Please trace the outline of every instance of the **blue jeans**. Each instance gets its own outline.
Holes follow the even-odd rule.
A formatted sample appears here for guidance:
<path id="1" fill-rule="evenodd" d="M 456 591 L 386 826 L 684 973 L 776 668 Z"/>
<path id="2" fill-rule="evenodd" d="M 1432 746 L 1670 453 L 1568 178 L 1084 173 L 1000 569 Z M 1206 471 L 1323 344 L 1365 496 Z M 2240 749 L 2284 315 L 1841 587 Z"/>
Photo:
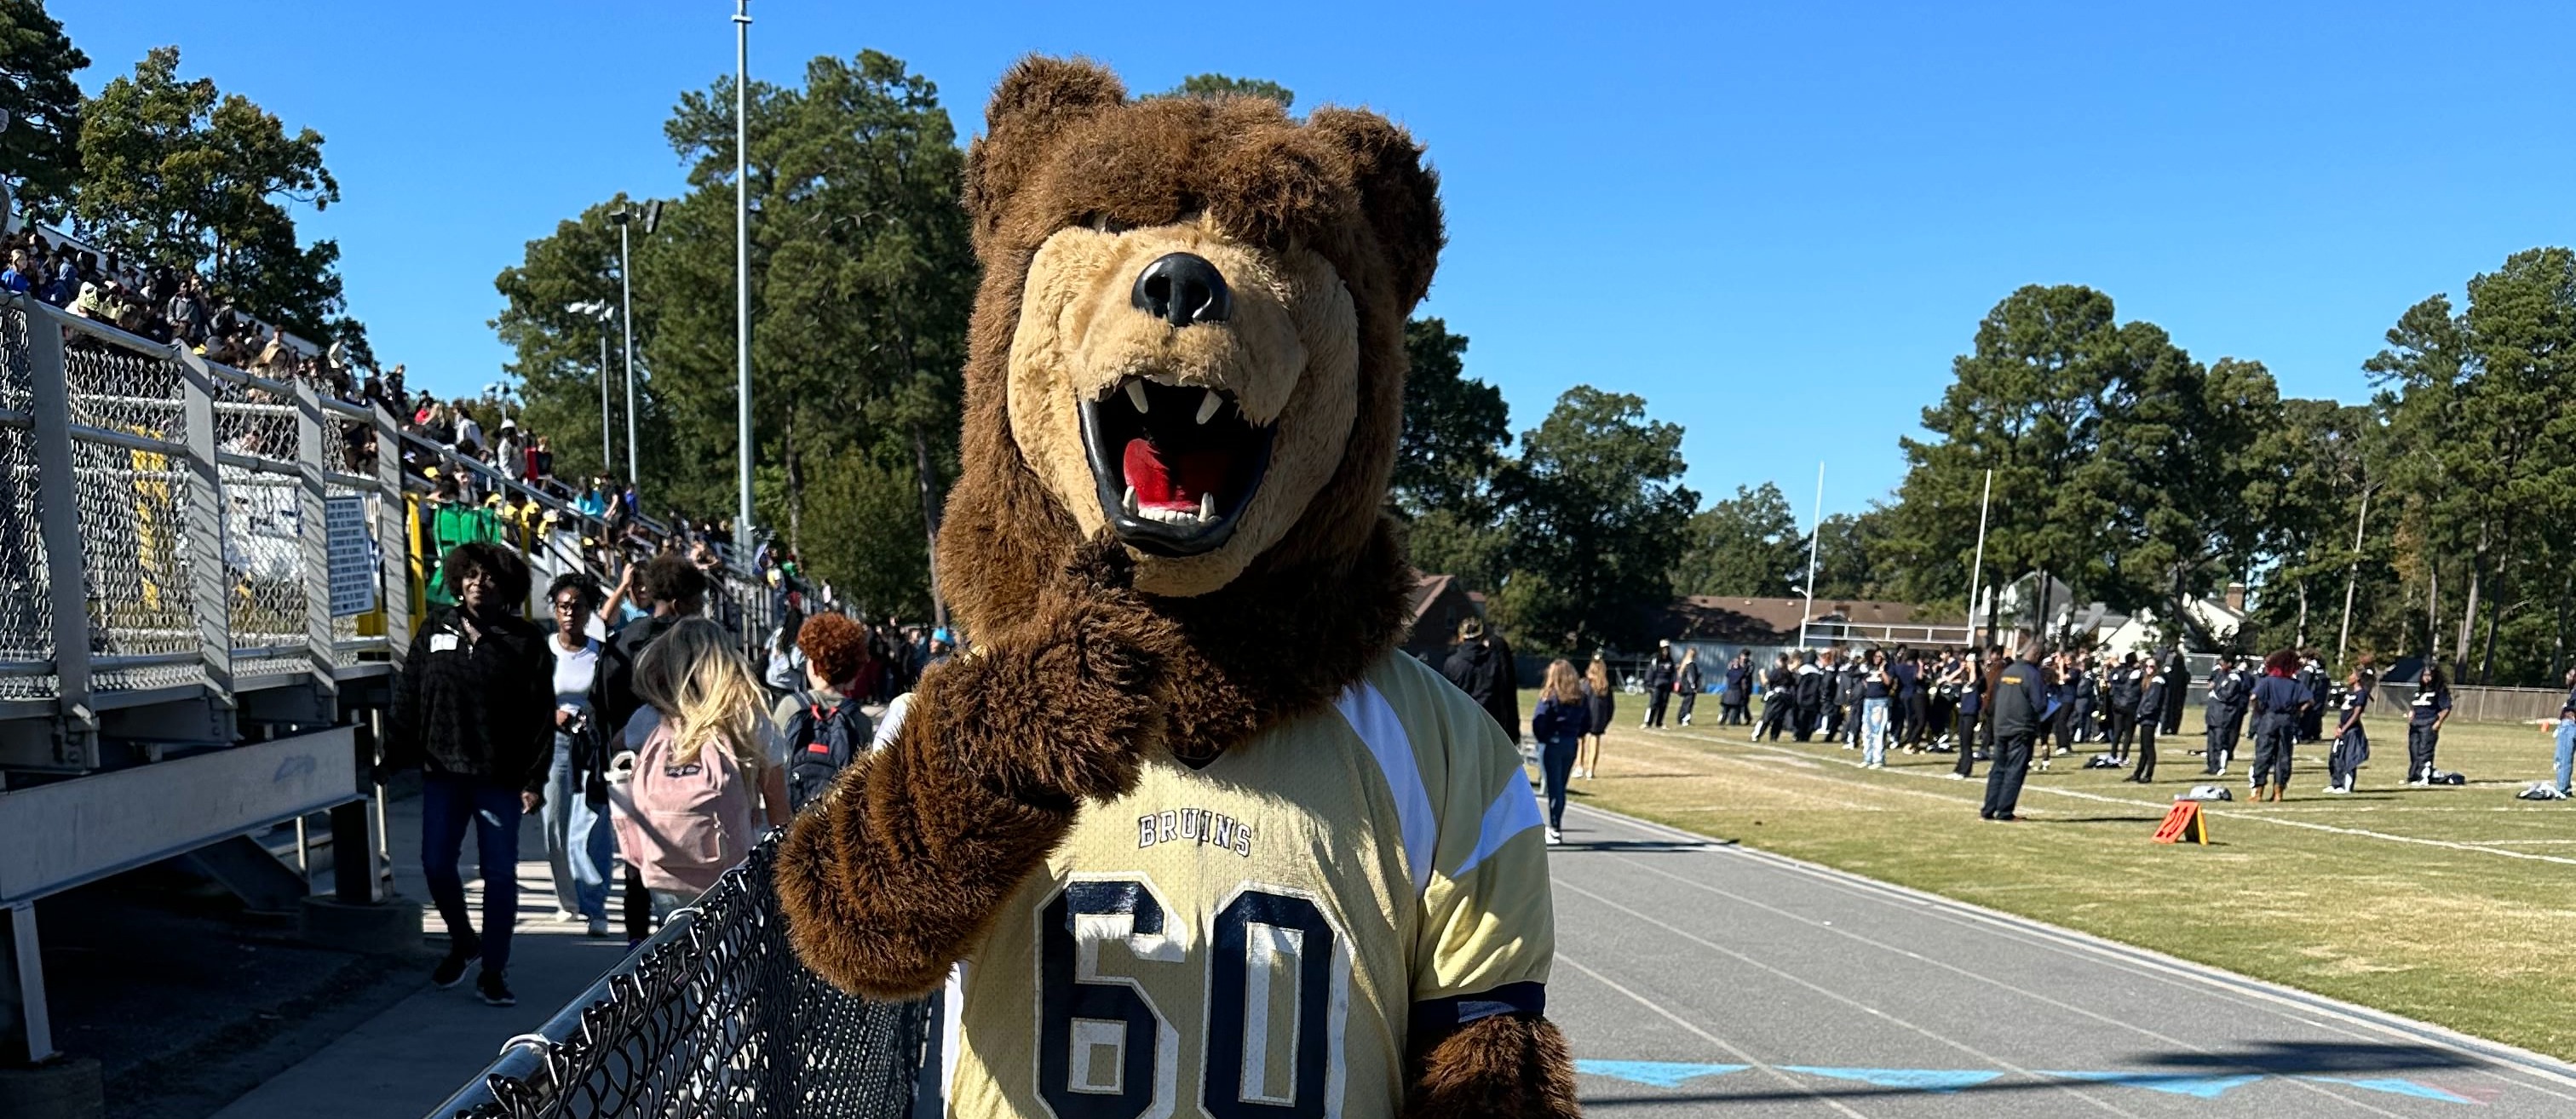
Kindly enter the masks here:
<path id="1" fill-rule="evenodd" d="M 1886 750 L 1891 733 L 1890 722 L 1890 701 L 1885 698 L 1864 698 L 1863 703 L 1862 724 L 1863 764 L 1883 764 Z"/>
<path id="2" fill-rule="evenodd" d="M 519 789 L 455 775 L 423 773 L 423 869 L 429 891 L 455 945 L 468 948 L 477 942 L 459 868 L 460 853 L 469 823 L 473 827 L 484 885 L 483 909 L 484 935 L 479 939 L 484 970 L 497 974 L 506 970 L 517 905 L 516 865 L 522 808 Z"/>
<path id="3" fill-rule="evenodd" d="M 1541 755 L 1541 766 L 1548 813 L 1548 826 L 1552 829 L 1560 829 L 1571 771 L 1579 749 L 1580 736 L 1569 736 L 1561 739 L 1544 743 Z"/>
<path id="4" fill-rule="evenodd" d="M 593 920 L 604 920 L 609 886 L 607 877 L 614 849 L 613 836 L 604 812 L 589 805 L 573 768 L 571 738 L 558 733 L 545 802 L 540 809 L 547 856 L 553 878 L 558 908 Z"/>
<path id="5" fill-rule="evenodd" d="M 2570 793 L 2571 765 L 2576 763 L 2576 719 L 2561 718 L 2556 731 L 2555 767 L 2556 789 L 2563 794 Z"/>

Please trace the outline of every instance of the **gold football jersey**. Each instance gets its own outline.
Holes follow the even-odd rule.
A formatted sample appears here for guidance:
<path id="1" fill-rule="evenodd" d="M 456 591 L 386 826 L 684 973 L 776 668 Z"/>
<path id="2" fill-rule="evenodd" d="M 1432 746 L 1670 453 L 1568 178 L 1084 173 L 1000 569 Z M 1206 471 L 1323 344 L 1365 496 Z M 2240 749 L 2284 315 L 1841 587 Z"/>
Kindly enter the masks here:
<path id="1" fill-rule="evenodd" d="M 1194 770 L 1164 754 L 1147 760 L 1135 791 L 1111 803 L 1086 805 L 1066 842 L 1009 900 L 989 938 L 954 972 L 943 1002 L 940 1085 L 952 1116 L 1099 1119 L 1390 1116 L 1401 1106 L 1408 1029 L 1440 1030 L 1493 1013 L 1541 1009 L 1554 938 L 1540 814 L 1517 751 L 1486 713 L 1422 663 L 1397 652 L 1384 659 L 1328 709 L 1278 727 Z"/>

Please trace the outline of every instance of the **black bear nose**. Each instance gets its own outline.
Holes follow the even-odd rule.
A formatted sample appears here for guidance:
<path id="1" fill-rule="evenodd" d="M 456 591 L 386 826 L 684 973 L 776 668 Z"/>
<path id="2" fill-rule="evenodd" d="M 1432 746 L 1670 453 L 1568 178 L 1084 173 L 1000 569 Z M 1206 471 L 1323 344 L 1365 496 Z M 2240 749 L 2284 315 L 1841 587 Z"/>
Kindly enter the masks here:
<path id="1" fill-rule="evenodd" d="M 1179 327 L 1200 323 L 1220 323 L 1229 320 L 1231 309 L 1231 294 L 1218 269 L 1199 255 L 1183 252 L 1166 255 L 1149 264 L 1139 275 L 1130 294 L 1133 306 Z"/>

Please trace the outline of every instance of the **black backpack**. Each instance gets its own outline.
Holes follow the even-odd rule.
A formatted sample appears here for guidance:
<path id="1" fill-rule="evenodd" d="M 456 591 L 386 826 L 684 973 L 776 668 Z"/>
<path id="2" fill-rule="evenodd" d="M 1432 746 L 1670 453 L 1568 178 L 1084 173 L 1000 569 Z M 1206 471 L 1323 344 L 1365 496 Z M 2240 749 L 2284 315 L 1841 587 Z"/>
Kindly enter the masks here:
<path id="1" fill-rule="evenodd" d="M 791 812 L 801 812 L 805 806 L 822 798 L 842 769 L 858 756 L 859 744 L 851 723 L 859 717 L 856 700 L 846 699 L 827 709 L 809 693 L 798 692 L 799 707 L 785 729 L 789 751 L 786 781 Z"/>

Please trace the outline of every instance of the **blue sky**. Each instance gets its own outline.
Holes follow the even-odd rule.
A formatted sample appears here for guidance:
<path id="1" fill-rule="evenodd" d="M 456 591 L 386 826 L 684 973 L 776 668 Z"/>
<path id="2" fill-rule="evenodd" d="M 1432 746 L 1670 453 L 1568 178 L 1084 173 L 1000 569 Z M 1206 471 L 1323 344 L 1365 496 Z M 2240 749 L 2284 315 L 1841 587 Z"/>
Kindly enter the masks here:
<path id="1" fill-rule="evenodd" d="M 1282 81 L 1300 102 L 1371 105 L 1411 127 L 1443 174 L 1451 242 L 1426 310 L 1472 338 L 1469 372 L 1503 386 L 1520 431 L 1575 382 L 1642 394 L 1654 416 L 1686 425 L 1690 483 L 1707 495 L 1772 478 L 1805 516 L 1819 458 L 1829 461 L 1826 509 L 1856 510 L 1901 479 L 1900 435 L 1915 431 L 1984 310 L 2021 283 L 2087 283 L 2111 293 L 2124 316 L 2158 321 L 2199 358 L 2260 358 L 2291 394 L 2362 399 L 2360 366 L 2400 311 L 2523 248 L 2576 238 L 2576 154 L 2566 112 L 2576 101 L 2576 4 L 2172 4 L 2148 15 L 2077 4 L 1343 5 L 865 4 L 756 0 L 750 62 L 759 77 L 790 80 L 812 55 L 884 49 L 935 80 L 965 134 L 999 71 L 1026 51 L 1090 54 L 1147 91 L 1207 69 Z M 55 0 L 51 6 L 92 60 L 91 91 L 159 43 L 182 46 L 184 67 L 322 134 L 345 202 L 303 222 L 308 235 L 339 238 L 349 296 L 384 359 L 408 362 L 417 382 L 464 393 L 494 380 L 505 354 L 485 324 L 500 306 L 490 280 L 558 221 L 615 192 L 676 194 L 683 176 L 659 129 L 677 95 L 732 69 L 730 2 L 349 4 Z"/>

